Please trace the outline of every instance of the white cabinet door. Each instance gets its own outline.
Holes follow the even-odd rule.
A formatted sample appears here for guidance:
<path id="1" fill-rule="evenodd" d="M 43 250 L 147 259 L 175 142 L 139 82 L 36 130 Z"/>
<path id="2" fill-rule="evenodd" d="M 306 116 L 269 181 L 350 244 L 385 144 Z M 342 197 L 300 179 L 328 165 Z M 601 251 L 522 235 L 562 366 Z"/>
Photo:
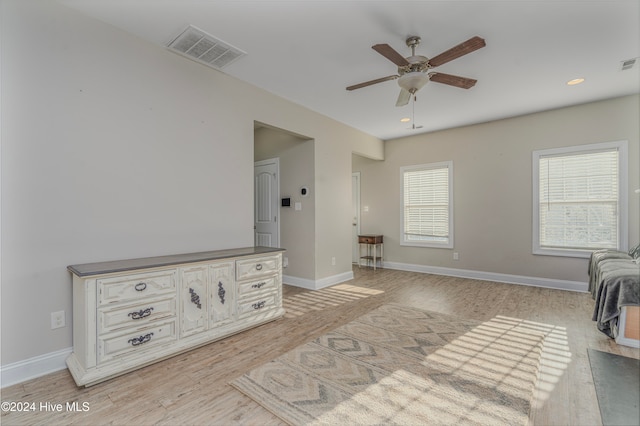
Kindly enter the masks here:
<path id="1" fill-rule="evenodd" d="M 180 270 L 181 276 L 181 305 L 182 309 L 181 322 L 181 337 L 187 336 L 204 331 L 208 328 L 208 296 L 207 292 L 208 286 L 208 265 L 201 265 L 188 268 L 184 268 Z"/>
<path id="2" fill-rule="evenodd" d="M 222 262 L 224 263 L 213 264 L 209 266 L 210 282 L 210 327 L 215 327 L 223 325 L 233 321 L 235 299 L 234 270 L 234 262 Z"/>

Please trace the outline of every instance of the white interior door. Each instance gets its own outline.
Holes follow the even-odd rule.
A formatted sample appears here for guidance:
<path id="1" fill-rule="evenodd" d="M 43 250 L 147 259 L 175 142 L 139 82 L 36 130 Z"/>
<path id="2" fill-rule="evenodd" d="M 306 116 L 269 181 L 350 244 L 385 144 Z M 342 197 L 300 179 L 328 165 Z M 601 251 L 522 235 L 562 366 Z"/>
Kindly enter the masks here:
<path id="1" fill-rule="evenodd" d="M 360 252 L 359 249 L 358 236 L 360 233 L 360 173 L 355 171 L 352 175 L 352 206 L 353 210 L 352 227 L 352 263 L 359 263 Z"/>
<path id="2" fill-rule="evenodd" d="M 260 161 L 255 163 L 254 168 L 254 197 L 255 213 L 254 217 L 255 241 L 255 246 L 275 247 L 279 247 L 279 236 L 280 232 L 279 227 L 279 159 L 273 159 Z"/>

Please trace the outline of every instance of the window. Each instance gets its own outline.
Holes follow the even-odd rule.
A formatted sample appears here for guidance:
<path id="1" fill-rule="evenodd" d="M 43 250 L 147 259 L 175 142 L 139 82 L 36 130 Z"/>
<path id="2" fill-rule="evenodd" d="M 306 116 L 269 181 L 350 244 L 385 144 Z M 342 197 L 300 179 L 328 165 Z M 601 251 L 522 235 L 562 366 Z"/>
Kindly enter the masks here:
<path id="1" fill-rule="evenodd" d="M 402 212 L 400 245 L 453 248 L 453 207 L 452 188 L 453 162 L 448 162 L 403 167 L 400 169 L 401 175 Z"/>
<path id="2" fill-rule="evenodd" d="M 541 254 L 580 257 L 588 257 L 593 250 L 606 248 L 626 250 L 627 240 L 627 141 L 623 141 L 537 151 L 533 151 L 533 254 Z"/>

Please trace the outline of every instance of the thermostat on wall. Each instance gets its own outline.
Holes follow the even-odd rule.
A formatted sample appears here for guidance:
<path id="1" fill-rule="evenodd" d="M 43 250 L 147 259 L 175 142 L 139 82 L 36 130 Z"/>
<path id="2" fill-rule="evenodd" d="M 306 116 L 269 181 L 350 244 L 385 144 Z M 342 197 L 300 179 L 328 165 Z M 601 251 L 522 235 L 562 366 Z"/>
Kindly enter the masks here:
<path id="1" fill-rule="evenodd" d="M 289 197 L 285 197 L 287 198 L 282 198 L 281 202 L 281 206 L 284 207 L 290 207 L 291 205 L 291 198 Z"/>
<path id="2" fill-rule="evenodd" d="M 308 188 L 306 186 L 302 186 L 304 187 L 301 187 L 300 192 L 301 196 L 305 197 L 308 196 L 309 192 Z"/>

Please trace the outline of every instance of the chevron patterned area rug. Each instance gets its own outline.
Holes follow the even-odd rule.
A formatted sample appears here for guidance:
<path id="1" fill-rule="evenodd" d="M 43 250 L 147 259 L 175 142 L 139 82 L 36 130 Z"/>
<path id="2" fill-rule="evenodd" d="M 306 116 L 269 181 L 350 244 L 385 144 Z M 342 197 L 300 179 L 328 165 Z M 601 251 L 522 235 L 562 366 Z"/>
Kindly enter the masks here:
<path id="1" fill-rule="evenodd" d="M 366 425 L 372 424 L 429 425 L 443 424 L 526 425 L 538 371 L 545 330 L 534 323 L 507 317 L 497 317 L 483 323 L 388 303 L 380 307 L 233 380 L 232 385 L 289 424 Z"/>

